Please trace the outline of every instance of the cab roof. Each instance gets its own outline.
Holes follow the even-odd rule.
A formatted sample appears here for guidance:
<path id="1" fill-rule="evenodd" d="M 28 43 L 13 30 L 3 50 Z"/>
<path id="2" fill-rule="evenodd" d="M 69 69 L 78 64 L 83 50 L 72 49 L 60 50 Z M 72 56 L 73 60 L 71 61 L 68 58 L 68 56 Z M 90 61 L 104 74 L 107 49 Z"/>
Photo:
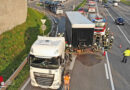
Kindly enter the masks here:
<path id="1" fill-rule="evenodd" d="M 65 46 L 65 41 L 64 37 L 48 37 L 38 36 L 38 38 L 34 43 L 31 48 L 30 53 L 31 54 L 35 56 L 42 57 L 56 57 L 60 55 L 61 55 L 64 50 Z"/>

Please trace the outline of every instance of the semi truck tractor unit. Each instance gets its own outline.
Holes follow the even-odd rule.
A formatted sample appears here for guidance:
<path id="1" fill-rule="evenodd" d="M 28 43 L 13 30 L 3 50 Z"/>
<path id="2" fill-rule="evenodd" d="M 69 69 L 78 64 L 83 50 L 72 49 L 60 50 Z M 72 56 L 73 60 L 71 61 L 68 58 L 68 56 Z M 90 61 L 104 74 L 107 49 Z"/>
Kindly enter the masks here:
<path id="1" fill-rule="evenodd" d="M 48 37 L 38 36 L 38 38 L 33 44 L 30 51 L 28 58 L 30 65 L 30 74 L 31 82 L 32 86 L 44 88 L 56 89 L 60 88 L 60 87 L 62 83 L 62 77 L 64 69 L 64 62 L 65 64 L 64 57 L 65 45 L 65 41 L 64 37 Z"/>
<path id="2" fill-rule="evenodd" d="M 95 24 L 93 23 L 80 13 L 79 12 L 75 12 L 71 11 L 73 12 L 69 11 L 71 12 L 66 12 L 66 33 L 65 31 L 66 35 L 66 40 L 68 44 L 68 45 L 72 46 L 74 48 L 84 47 L 91 46 L 93 43 L 93 36 L 94 32 Z"/>

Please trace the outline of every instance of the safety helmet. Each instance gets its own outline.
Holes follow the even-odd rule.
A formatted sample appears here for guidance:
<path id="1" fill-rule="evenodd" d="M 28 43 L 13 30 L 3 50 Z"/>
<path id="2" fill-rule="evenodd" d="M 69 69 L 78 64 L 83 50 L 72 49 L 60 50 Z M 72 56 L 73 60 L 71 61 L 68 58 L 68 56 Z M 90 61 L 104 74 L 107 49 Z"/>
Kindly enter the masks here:
<path id="1" fill-rule="evenodd" d="M 97 45 L 95 42 L 94 45 Z"/>
<path id="2" fill-rule="evenodd" d="M 127 46 L 127 51 L 129 49 Z"/>

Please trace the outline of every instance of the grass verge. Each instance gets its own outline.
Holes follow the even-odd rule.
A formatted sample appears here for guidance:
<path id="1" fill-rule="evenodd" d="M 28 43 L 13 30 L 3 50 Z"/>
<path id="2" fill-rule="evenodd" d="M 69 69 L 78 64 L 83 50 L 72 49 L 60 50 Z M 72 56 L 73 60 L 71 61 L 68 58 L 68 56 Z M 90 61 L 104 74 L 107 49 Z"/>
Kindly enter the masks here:
<path id="1" fill-rule="evenodd" d="M 87 0 L 83 0 L 83 2 L 78 5 L 74 10 L 75 11 L 76 11 L 81 7 L 82 7 L 86 4 Z"/>
<path id="2" fill-rule="evenodd" d="M 39 3 L 35 4 L 38 6 L 43 6 L 43 4 Z"/>
<path id="3" fill-rule="evenodd" d="M 27 19 L 26 22 L 22 24 L 17 26 L 11 30 L 6 32 L 1 35 L 0 36 L 0 75 L 4 77 L 4 81 L 6 81 L 18 67 L 28 54 L 30 50 L 30 48 L 33 43 L 37 38 L 37 35 L 43 35 L 43 32 L 41 28 L 42 22 L 41 24 L 41 19 L 46 18 L 47 20 L 45 24 L 47 28 L 46 29 L 44 33 L 45 34 L 50 31 L 51 26 L 51 22 L 46 16 L 39 12 L 33 9 L 29 8 L 28 9 Z M 19 76 L 18 74 L 17 80 L 19 81 L 14 80 L 14 82 L 18 82 L 15 87 L 19 87 L 19 86 L 26 76 L 27 75 L 21 77 L 21 75 Z M 22 70 L 21 73 L 26 73 L 26 69 L 28 67 L 24 67 L 25 69 Z M 8 90 L 17 90 L 18 88 L 17 89 L 13 88 Z M 18 78 L 20 77 L 23 78 L 23 79 Z"/>
<path id="4" fill-rule="evenodd" d="M 43 18 L 47 20 L 45 24 L 47 27 L 45 31 L 44 30 L 44 35 L 46 35 L 50 32 L 51 28 L 51 21 L 47 16 L 43 16 L 45 17 Z"/>
<path id="5" fill-rule="evenodd" d="M 19 74 L 15 79 L 9 86 L 7 89 L 8 90 L 18 90 L 23 82 L 28 78 L 29 74 L 29 66 L 30 65 L 26 64 Z"/>
<path id="6" fill-rule="evenodd" d="M 125 4 L 130 6 L 130 1 L 126 0 L 121 0 L 121 2 Z"/>

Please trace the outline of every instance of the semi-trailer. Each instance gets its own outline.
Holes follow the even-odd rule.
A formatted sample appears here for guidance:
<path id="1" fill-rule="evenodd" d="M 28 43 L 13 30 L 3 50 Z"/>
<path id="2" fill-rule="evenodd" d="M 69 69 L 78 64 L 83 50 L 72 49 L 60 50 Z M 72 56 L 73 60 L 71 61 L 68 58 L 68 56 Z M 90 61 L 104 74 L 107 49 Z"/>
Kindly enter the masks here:
<path id="1" fill-rule="evenodd" d="M 76 48 L 85 47 L 83 48 L 90 46 L 92 46 L 93 42 L 93 38 L 94 32 L 95 24 L 88 19 L 80 13 L 78 12 L 72 11 L 68 11 L 70 12 L 66 12 L 66 30 L 65 32 L 66 36 L 65 34 L 67 44 L 70 46 L 74 47 L 72 48 Z"/>

